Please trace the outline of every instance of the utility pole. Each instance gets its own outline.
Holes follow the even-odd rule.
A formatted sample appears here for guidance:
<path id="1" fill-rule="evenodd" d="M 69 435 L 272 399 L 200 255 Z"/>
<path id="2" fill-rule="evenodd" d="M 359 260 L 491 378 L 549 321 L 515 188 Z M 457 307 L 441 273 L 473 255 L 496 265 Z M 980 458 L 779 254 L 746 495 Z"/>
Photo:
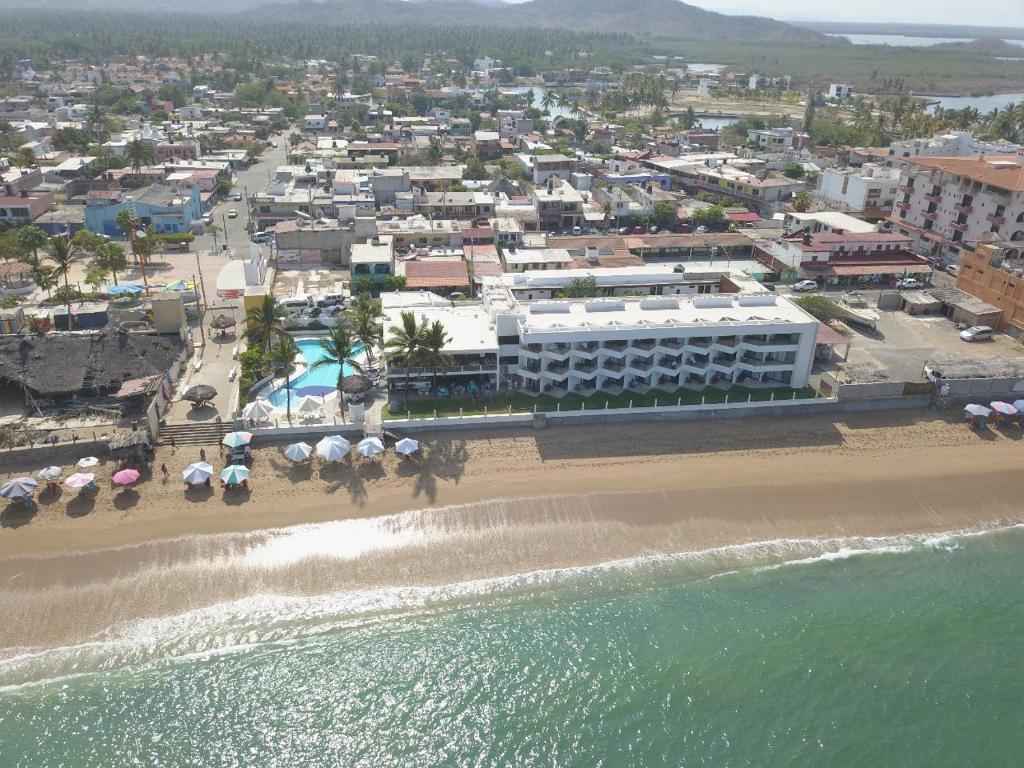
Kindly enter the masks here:
<path id="1" fill-rule="evenodd" d="M 227 225 L 227 221 L 226 214 L 222 213 L 223 233 L 224 234 L 225 246 L 229 248 L 229 243 Z"/>
<path id="2" fill-rule="evenodd" d="M 135 204 L 134 197 L 128 196 L 126 200 L 131 232 L 132 244 L 133 251 L 137 259 L 144 285 L 145 291 L 147 298 L 150 294 L 145 266 L 145 257 L 141 250 L 140 238 L 147 235 L 144 233 L 140 236 L 140 228 L 141 224 L 138 218 L 137 210 Z"/>

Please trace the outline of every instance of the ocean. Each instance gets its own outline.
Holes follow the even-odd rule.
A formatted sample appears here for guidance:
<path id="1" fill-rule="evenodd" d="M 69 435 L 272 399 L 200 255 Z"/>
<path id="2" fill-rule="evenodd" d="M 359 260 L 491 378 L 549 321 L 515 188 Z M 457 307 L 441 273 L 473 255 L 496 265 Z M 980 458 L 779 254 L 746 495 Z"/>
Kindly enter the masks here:
<path id="1" fill-rule="evenodd" d="M 1006 766 L 1019 764 L 1024 748 L 1024 530 L 1018 527 L 980 534 L 784 542 L 728 547 L 697 555 L 650 558 L 443 587 L 287 598 L 254 597 L 166 619 L 142 621 L 129 632 L 0 663 L 0 766 L 65 766 Z"/>

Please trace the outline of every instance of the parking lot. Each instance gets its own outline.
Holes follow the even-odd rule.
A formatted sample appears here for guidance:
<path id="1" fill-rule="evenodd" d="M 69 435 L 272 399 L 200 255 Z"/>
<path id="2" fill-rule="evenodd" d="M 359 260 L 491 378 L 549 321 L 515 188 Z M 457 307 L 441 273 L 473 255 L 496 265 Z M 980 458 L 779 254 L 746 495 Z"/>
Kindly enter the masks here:
<path id="1" fill-rule="evenodd" d="M 925 361 L 939 357 L 955 356 L 969 358 L 1024 357 L 1024 345 L 1004 334 L 996 333 L 991 340 L 969 343 L 960 339 L 960 331 L 953 322 L 942 316 L 912 316 L 900 311 L 880 311 L 877 331 L 850 326 L 853 335 L 848 361 L 854 364 L 872 364 L 884 370 L 892 380 L 913 381 L 923 380 L 922 372 Z"/>

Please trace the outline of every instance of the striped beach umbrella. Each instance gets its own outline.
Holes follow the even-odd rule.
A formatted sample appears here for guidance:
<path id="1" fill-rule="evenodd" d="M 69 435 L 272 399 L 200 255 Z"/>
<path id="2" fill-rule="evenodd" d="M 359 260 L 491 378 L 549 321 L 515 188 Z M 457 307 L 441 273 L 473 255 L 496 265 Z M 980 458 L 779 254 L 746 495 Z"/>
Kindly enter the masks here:
<path id="1" fill-rule="evenodd" d="M 231 465 L 222 470 L 220 474 L 221 481 L 230 485 L 236 485 L 249 478 L 250 474 L 250 470 L 243 465 Z"/>
<path id="2" fill-rule="evenodd" d="M 95 478 L 95 473 L 75 473 L 68 477 L 64 484 L 68 487 L 73 488 L 82 488 L 88 486 L 94 482 Z"/>
<path id="3" fill-rule="evenodd" d="M 193 485 L 204 483 L 211 478 L 214 472 L 214 468 L 209 463 L 203 462 L 196 462 L 186 467 L 182 474 L 184 482 Z"/>
<path id="4" fill-rule="evenodd" d="M 248 445 L 251 441 L 252 437 L 252 433 L 243 431 L 237 431 L 226 434 L 222 441 L 225 446 L 233 448 Z"/>
<path id="5" fill-rule="evenodd" d="M 7 499 L 19 499 L 31 495 L 38 486 L 38 482 L 32 478 L 28 477 L 17 477 L 0 485 L 0 497 Z"/>

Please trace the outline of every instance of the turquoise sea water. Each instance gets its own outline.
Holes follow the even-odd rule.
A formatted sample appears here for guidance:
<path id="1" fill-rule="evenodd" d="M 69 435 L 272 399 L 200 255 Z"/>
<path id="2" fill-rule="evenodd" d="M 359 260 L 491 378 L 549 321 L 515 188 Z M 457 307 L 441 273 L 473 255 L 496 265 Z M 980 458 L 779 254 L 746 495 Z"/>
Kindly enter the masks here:
<path id="1" fill-rule="evenodd" d="M 79 669 L 71 677 L 0 688 L 0 764 L 7 766 L 836 766 L 1018 766 L 1024 753 L 1024 530 L 1013 529 L 984 535 L 876 541 L 855 551 L 840 545 L 781 564 L 740 558 L 662 559 L 439 592 L 428 601 L 376 611 L 337 609 L 279 623 L 273 640 L 252 625 L 250 640 L 219 651 L 119 665 L 111 660 L 102 672 Z"/>

